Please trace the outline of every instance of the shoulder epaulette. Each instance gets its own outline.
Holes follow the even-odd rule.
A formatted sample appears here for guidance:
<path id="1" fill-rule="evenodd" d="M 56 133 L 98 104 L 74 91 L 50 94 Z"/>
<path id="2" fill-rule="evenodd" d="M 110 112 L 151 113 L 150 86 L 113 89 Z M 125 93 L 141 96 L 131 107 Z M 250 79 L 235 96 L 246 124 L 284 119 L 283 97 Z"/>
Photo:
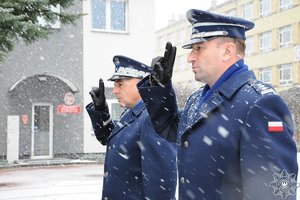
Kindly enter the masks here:
<path id="1" fill-rule="evenodd" d="M 266 83 L 264 83 L 260 81 L 257 80 L 253 80 L 248 83 L 257 91 L 255 92 L 257 92 L 262 95 L 271 94 L 276 94 L 277 96 L 277 93 L 272 86 Z"/>

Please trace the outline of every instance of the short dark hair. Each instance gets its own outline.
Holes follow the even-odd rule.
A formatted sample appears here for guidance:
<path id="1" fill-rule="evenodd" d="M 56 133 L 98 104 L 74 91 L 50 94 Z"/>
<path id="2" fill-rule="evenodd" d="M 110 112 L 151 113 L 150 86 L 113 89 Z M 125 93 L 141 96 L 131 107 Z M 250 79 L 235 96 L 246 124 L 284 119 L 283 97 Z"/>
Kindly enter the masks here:
<path id="1" fill-rule="evenodd" d="M 217 37 L 219 38 L 223 41 L 221 42 L 232 42 L 236 45 L 237 49 L 237 51 L 240 55 L 241 53 L 244 58 L 245 54 L 246 45 L 244 40 L 238 38 L 226 37 Z"/>

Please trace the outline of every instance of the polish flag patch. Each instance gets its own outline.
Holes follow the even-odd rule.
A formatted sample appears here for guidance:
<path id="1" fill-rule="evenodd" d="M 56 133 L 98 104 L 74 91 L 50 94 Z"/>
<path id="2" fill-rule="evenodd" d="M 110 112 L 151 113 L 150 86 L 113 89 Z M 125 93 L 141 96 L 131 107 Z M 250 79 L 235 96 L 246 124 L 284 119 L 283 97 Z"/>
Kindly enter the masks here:
<path id="1" fill-rule="evenodd" d="M 283 125 L 282 121 L 271 121 L 269 122 L 268 123 L 268 131 L 271 132 L 283 132 Z"/>

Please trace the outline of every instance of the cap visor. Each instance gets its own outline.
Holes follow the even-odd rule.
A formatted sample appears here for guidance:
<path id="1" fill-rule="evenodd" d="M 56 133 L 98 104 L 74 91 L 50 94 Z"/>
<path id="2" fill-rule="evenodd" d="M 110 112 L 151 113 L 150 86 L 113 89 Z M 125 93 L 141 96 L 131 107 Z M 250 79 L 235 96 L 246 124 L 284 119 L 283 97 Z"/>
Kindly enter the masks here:
<path id="1" fill-rule="evenodd" d="M 132 78 L 138 78 L 134 76 L 125 76 L 113 75 L 112 77 L 108 79 L 108 81 L 112 81 L 125 79 Z"/>
<path id="2" fill-rule="evenodd" d="M 182 46 L 183 49 L 191 49 L 192 48 L 192 44 L 190 42 Z"/>
<path id="3" fill-rule="evenodd" d="M 187 49 L 191 49 L 193 44 L 195 44 L 209 41 L 210 40 L 215 39 L 215 38 L 220 36 L 216 36 L 212 37 L 200 38 L 191 39 L 190 42 L 182 46 L 182 48 Z"/>

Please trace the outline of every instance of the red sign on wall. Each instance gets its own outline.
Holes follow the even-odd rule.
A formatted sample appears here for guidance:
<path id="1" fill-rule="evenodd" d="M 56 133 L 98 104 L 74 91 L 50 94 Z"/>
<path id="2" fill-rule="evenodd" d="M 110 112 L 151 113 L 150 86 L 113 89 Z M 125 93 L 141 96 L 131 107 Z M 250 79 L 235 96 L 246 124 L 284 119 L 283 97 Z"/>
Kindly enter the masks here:
<path id="1" fill-rule="evenodd" d="M 57 112 L 63 114 L 76 114 L 80 113 L 81 109 L 80 105 L 58 105 L 57 108 Z"/>
<path id="2" fill-rule="evenodd" d="M 28 115 L 24 114 L 22 116 L 22 121 L 24 125 L 27 125 L 28 121 Z"/>

